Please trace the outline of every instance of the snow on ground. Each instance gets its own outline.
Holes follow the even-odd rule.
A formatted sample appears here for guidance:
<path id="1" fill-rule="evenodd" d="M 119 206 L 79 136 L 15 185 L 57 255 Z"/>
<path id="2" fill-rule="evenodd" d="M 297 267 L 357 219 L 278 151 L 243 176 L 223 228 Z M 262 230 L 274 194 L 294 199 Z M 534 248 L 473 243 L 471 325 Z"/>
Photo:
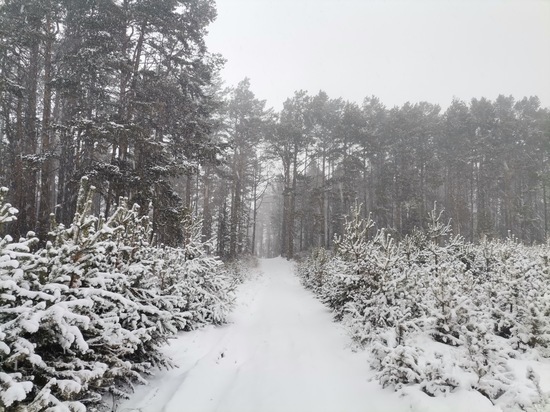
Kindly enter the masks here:
<path id="1" fill-rule="evenodd" d="M 499 411 L 488 400 L 476 392 L 457 392 L 446 397 L 432 398 L 418 391 L 403 397 L 388 389 L 382 389 L 376 381 L 370 381 L 373 375 L 368 366 L 367 353 L 354 353 L 350 348 L 350 340 L 341 325 L 333 322 L 329 311 L 300 285 L 299 279 L 293 274 L 293 264 L 281 258 L 260 260 L 260 273 L 239 288 L 237 306 L 227 325 L 183 333 L 165 349 L 180 368 L 157 373 L 148 386 L 138 387 L 134 396 L 116 409 L 120 412 L 306 412 L 402 411 L 465 412 Z"/>

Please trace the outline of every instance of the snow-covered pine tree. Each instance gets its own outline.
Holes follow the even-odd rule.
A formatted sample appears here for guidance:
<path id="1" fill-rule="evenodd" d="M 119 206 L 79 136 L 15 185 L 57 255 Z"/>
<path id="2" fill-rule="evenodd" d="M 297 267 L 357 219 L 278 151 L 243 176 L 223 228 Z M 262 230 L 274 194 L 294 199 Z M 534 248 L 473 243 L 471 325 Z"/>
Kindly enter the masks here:
<path id="1" fill-rule="evenodd" d="M 523 410 L 533 410 L 528 408 L 546 403 L 546 399 L 540 389 L 538 378 L 530 368 L 527 369 L 525 376 L 517 376 L 518 371 L 512 369 L 509 363 L 510 359 L 508 354 L 510 349 L 505 342 L 500 341 L 483 326 L 471 324 L 467 327 L 470 333 L 466 333 L 466 343 L 467 355 L 463 360 L 463 367 L 473 372 L 477 379 L 472 384 L 472 388 L 476 390 L 506 411 Z"/>
<path id="2" fill-rule="evenodd" d="M 453 370 L 456 366 L 455 362 L 446 358 L 441 354 L 435 352 L 434 359 L 428 360 L 423 369 L 424 378 L 421 383 L 420 387 L 422 391 L 430 396 L 446 395 L 447 393 L 451 392 L 460 386 L 460 382 L 453 376 Z"/>
<path id="3" fill-rule="evenodd" d="M 82 356 L 86 361 L 104 364 L 107 368 L 94 393 L 94 399 L 99 401 L 103 393 L 109 391 L 116 396 L 126 396 L 128 388 L 135 382 L 145 383 L 143 375 L 151 374 L 154 367 L 169 367 L 171 362 L 159 351 L 167 337 L 178 331 L 172 315 L 159 304 L 160 295 L 154 290 L 144 289 L 137 280 L 141 275 L 134 267 L 142 246 L 140 235 L 148 232 L 140 227 L 141 221 L 136 209 L 129 209 L 123 201 L 109 221 L 90 215 L 91 201 L 94 189 L 87 179 L 82 178 L 74 220 L 70 227 L 66 228 L 60 225 L 51 232 L 54 240 L 48 243 L 42 254 L 47 263 L 49 281 L 65 285 L 63 300 L 87 302 L 76 310 L 78 314 L 90 320 L 83 335 L 90 349 Z"/>
<path id="4" fill-rule="evenodd" d="M 461 345 L 460 332 L 460 325 L 463 323 L 464 319 L 468 320 L 469 313 L 468 312 L 469 300 L 468 296 L 457 293 L 461 286 L 461 281 L 456 275 L 457 270 L 449 261 L 440 263 L 437 275 L 433 275 L 430 284 L 430 295 L 434 299 L 427 305 L 430 309 L 430 314 L 433 318 L 433 329 L 430 334 L 436 341 L 454 346 Z"/>
<path id="5" fill-rule="evenodd" d="M 201 221 L 188 218 L 182 222 L 185 235 L 185 243 L 181 249 L 177 249 L 166 247 L 161 248 L 160 253 L 167 257 L 161 278 L 163 282 L 162 294 L 184 298 L 185 306 L 180 308 L 185 314 L 187 321 L 186 330 L 193 329 L 201 325 L 210 323 L 221 324 L 225 321 L 234 300 L 233 291 L 236 285 L 225 270 L 220 259 L 207 253 L 208 250 L 213 250 L 212 240 L 202 241 Z"/>
<path id="6" fill-rule="evenodd" d="M 335 253 L 347 261 L 352 262 L 356 265 L 355 269 L 358 274 L 370 269 L 365 259 L 369 256 L 369 238 L 371 235 L 370 230 L 376 225 L 369 216 L 366 220 L 361 213 L 362 205 L 357 203 L 350 209 L 350 215 L 345 217 L 344 229 L 342 236 L 336 236 L 334 241 Z"/>
<path id="7" fill-rule="evenodd" d="M 487 309 L 491 314 L 494 331 L 497 335 L 508 340 L 514 349 L 523 352 L 536 348 L 547 355 L 550 342 L 550 323 L 548 319 L 550 312 L 550 305 L 547 285 L 550 278 L 548 272 L 548 265 L 544 258 L 546 246 L 534 246 L 526 247 L 513 238 L 503 241 L 494 241 L 484 245 L 483 250 L 483 260 L 490 262 L 484 275 L 483 289 L 488 304 Z"/>
<path id="8" fill-rule="evenodd" d="M 0 243 L 0 382 L 1 389 L 0 406 L 30 411 L 54 407 L 61 411 L 82 411 L 87 406 L 101 404 L 107 391 L 116 397 L 125 397 L 135 381 L 144 383 L 144 375 L 152 373 L 155 367 L 170 367 L 170 361 L 161 354 L 160 348 L 167 338 L 182 329 L 190 329 L 204 323 L 220 323 L 224 321 L 232 301 L 232 285 L 222 269 L 220 260 L 206 255 L 198 224 L 189 228 L 189 238 L 185 248 L 178 249 L 153 247 L 149 244 L 150 232 L 146 217 L 142 216 L 136 206 L 130 208 L 123 199 L 114 215 L 108 220 L 90 215 L 93 188 L 87 178 L 82 178 L 73 224 L 67 228 L 62 225 L 55 227 L 45 248 L 32 254 L 31 248 L 37 241 L 32 234 L 16 243 L 7 235 Z M 14 208 L 0 202 L 0 223 L 12 221 L 16 212 Z M 161 263 L 159 252 L 165 256 Z"/>
<path id="9" fill-rule="evenodd" d="M 421 350 L 415 347 L 398 345 L 394 348 L 390 349 L 386 355 L 382 360 L 380 369 L 376 376 L 382 387 L 393 386 L 397 391 L 402 385 L 420 383 L 423 378 L 423 372 L 419 362 L 419 355 Z"/>
<path id="10" fill-rule="evenodd" d="M 368 230 L 375 225 L 370 219 L 362 220 L 359 205 L 352 209 L 352 217 L 346 222 L 345 231 L 342 237 L 337 239 L 335 243 L 338 253 L 344 261 L 350 262 L 352 266 L 352 271 L 356 273 L 355 280 L 360 286 L 346 295 L 344 289 L 343 293 L 347 299 L 340 299 L 343 303 L 343 309 L 346 314 L 346 322 L 352 328 L 354 337 L 363 344 L 374 338 L 380 329 L 394 328 L 398 345 L 402 344 L 404 336 L 411 327 L 413 309 L 417 307 L 417 301 L 411 294 L 409 284 L 413 279 L 409 270 L 403 270 L 403 254 L 400 247 L 386 230 L 378 230 L 372 239 L 368 239 Z"/>
<path id="11" fill-rule="evenodd" d="M 82 401 L 90 386 L 95 386 L 107 369 L 107 364 L 86 361 L 81 358 L 90 350 L 82 331 L 89 327 L 89 318 L 78 314 L 76 308 L 86 306 L 89 302 L 77 299 L 70 301 L 63 299 L 68 286 L 62 284 L 44 282 L 44 261 L 31 251 L 32 245 L 38 242 L 31 232 L 28 238 L 15 242 L 7 235 L 0 242 L 0 409 L 38 411 L 53 407 L 60 411 L 85 411 Z M 6 191 L 3 187 L 0 191 L 0 224 L 14 220 L 17 211 L 2 199 Z"/>
<path id="12" fill-rule="evenodd" d="M 330 254 L 323 248 L 316 248 L 312 250 L 310 255 L 302 262 L 298 266 L 298 275 L 300 276 L 305 287 L 311 289 L 317 294 L 321 294 L 324 285 L 330 280 L 331 274 L 328 270 L 327 266 L 330 261 Z"/>
<path id="13" fill-rule="evenodd" d="M 512 238 L 505 241 L 482 241 L 479 245 L 466 243 L 460 236 L 451 236 L 450 226 L 441 223 L 442 213 L 433 209 L 430 214 L 430 226 L 426 232 L 416 230 L 398 244 L 382 230 L 367 239 L 365 228 L 369 226 L 355 209 L 345 225 L 346 230 L 336 242 L 337 252 L 332 256 L 317 252 L 299 266 L 302 281 L 323 299 L 338 315 L 343 316 L 354 340 L 361 346 L 366 346 L 371 354 L 371 367 L 376 370 L 380 383 L 398 389 L 405 385 L 415 386 L 430 396 L 444 395 L 458 388 L 478 391 L 505 410 L 538 410 L 548 404 L 548 399 L 542 394 L 534 371 L 511 364 L 526 355 L 531 359 L 548 355 L 550 303 L 548 288 L 550 254 L 548 246 L 524 246 Z M 427 339 L 436 340 L 421 351 L 419 344 Z"/>
<path id="14" fill-rule="evenodd" d="M 345 313 L 345 305 L 349 302 L 353 302 L 356 297 L 371 296 L 373 283 L 377 283 L 379 274 L 372 258 L 373 241 L 369 239 L 369 232 L 376 224 L 369 218 L 365 220 L 362 216 L 361 205 L 355 204 L 350 211 L 350 218 L 346 217 L 342 236 L 336 236 L 334 241 L 335 253 L 335 258 L 342 262 L 341 266 L 346 267 L 333 280 L 331 287 L 323 300 L 334 310 L 336 319 L 341 320 Z"/>

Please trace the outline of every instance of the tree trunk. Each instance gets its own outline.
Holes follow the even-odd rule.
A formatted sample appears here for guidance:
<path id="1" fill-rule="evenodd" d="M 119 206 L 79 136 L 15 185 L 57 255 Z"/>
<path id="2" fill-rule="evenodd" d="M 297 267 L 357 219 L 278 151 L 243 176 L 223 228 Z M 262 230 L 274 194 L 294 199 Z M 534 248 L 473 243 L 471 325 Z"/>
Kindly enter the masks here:
<path id="1" fill-rule="evenodd" d="M 239 175 L 237 174 L 233 192 L 231 208 L 230 225 L 230 247 L 229 254 L 231 258 L 235 258 L 237 256 L 238 240 L 239 221 L 239 217 L 241 210 L 241 180 Z"/>
<path id="2" fill-rule="evenodd" d="M 44 157 L 41 170 L 40 189 L 39 220 L 39 238 L 45 239 L 49 230 L 50 220 L 50 215 L 53 211 L 51 202 L 52 196 L 52 189 L 53 171 L 51 153 L 51 133 L 50 126 L 52 95 L 52 88 L 51 84 L 52 78 L 52 48 L 54 35 L 51 31 L 51 16 L 48 12 L 46 20 L 47 35 L 45 44 L 44 57 L 44 88 L 43 105 L 42 128 L 41 138 L 42 154 Z"/>
<path id="3" fill-rule="evenodd" d="M 257 203 L 258 199 L 257 196 L 257 192 L 258 182 L 259 178 L 257 178 L 256 173 L 258 165 L 258 161 L 255 166 L 254 176 L 253 189 L 253 207 L 252 228 L 251 251 L 251 255 L 254 256 L 255 254 L 256 231 L 258 206 Z"/>
<path id="4" fill-rule="evenodd" d="M 27 97 L 28 101 L 25 116 L 25 143 L 24 154 L 34 156 L 37 152 L 37 130 L 36 123 L 37 101 L 37 96 L 39 64 L 39 43 L 35 40 L 31 47 L 27 83 Z M 27 170 L 24 170 L 24 180 L 23 194 L 24 203 L 18 207 L 23 217 L 23 234 L 32 229 L 34 230 L 38 229 L 36 223 L 37 214 L 36 203 L 36 198 L 37 174 L 32 164 L 27 166 Z"/>
<path id="5" fill-rule="evenodd" d="M 290 198 L 290 163 L 287 159 L 283 159 L 284 166 L 283 179 L 283 214 L 281 234 L 281 255 L 285 257 L 287 256 L 288 246 L 288 242 L 289 220 Z"/>
<path id="6" fill-rule="evenodd" d="M 543 197 L 544 218 L 544 230 L 545 240 L 547 240 L 548 236 L 548 212 L 547 201 L 547 197 L 546 182 L 544 177 L 542 181 Z"/>
<path id="7" fill-rule="evenodd" d="M 292 259 L 294 255 L 294 232 L 295 210 L 296 195 L 297 179 L 297 156 L 298 148 L 296 143 L 294 147 L 293 160 L 293 164 L 292 185 L 289 202 L 288 226 L 287 230 L 288 234 L 287 250 L 287 254 L 286 256 L 290 259 Z"/>
<path id="8" fill-rule="evenodd" d="M 201 232 L 203 242 L 205 242 L 212 238 L 212 215 L 210 201 L 210 186 L 211 182 L 210 175 L 210 169 L 207 165 L 205 168 L 205 173 L 203 185 L 203 222 Z"/>
<path id="9" fill-rule="evenodd" d="M 322 208 L 321 212 L 322 222 L 322 237 L 321 246 L 327 249 L 328 245 L 328 229 L 327 231 L 328 224 L 328 204 L 326 182 L 326 151 L 323 147 L 322 164 L 322 184 L 321 186 L 322 190 L 321 194 L 322 198 Z"/>

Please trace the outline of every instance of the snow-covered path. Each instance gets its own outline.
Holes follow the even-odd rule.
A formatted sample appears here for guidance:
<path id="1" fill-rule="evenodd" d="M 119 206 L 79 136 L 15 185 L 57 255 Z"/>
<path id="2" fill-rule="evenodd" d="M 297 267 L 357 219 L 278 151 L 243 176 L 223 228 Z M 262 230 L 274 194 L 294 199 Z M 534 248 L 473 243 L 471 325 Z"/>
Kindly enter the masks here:
<path id="1" fill-rule="evenodd" d="M 308 412 L 399 411 L 422 410 L 422 405 L 411 405 L 411 399 L 400 398 L 390 390 L 382 390 L 376 382 L 368 382 L 371 375 L 364 353 L 353 353 L 349 347 L 349 339 L 341 326 L 334 323 L 328 310 L 300 285 L 299 280 L 292 272 L 292 264 L 281 258 L 260 261 L 261 274 L 242 285 L 239 291 L 237 306 L 227 326 L 209 328 L 180 335 L 166 350 L 180 368 L 158 374 L 147 387 L 138 387 L 135 396 L 120 407 L 117 411 L 164 412 Z M 441 410 L 461 410 L 447 404 Z"/>

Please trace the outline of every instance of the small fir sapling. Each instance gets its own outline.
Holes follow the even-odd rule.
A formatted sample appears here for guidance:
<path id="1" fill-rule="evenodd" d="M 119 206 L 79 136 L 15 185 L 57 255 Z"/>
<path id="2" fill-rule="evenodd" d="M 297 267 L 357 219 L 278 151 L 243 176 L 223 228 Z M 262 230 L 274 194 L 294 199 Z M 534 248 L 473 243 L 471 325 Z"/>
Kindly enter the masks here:
<path id="1" fill-rule="evenodd" d="M 521 369 L 511 371 L 510 364 L 514 359 L 548 357 L 550 303 L 549 280 L 550 246 L 524 246 L 511 238 L 505 241 L 482 240 L 479 244 L 468 244 L 459 236 L 451 236 L 450 226 L 441 223 L 442 212 L 430 211 L 430 226 L 426 233 L 416 230 L 397 244 L 381 229 L 369 239 L 366 231 L 375 225 L 363 221 L 356 207 L 347 221 L 342 236 L 335 239 L 336 253 L 332 255 L 317 251 L 298 267 L 304 284 L 315 292 L 333 311 L 338 320 L 344 319 L 354 341 L 371 352 L 371 364 L 382 384 L 398 388 L 405 384 L 415 386 L 430 396 L 444 396 L 458 387 L 478 391 L 505 410 L 543 410 L 549 401 L 540 391 L 533 376 L 520 379 Z M 416 337 L 423 339 L 428 337 L 446 345 L 445 356 L 418 351 L 412 343 Z"/>
<path id="2" fill-rule="evenodd" d="M 468 356 L 464 361 L 464 365 L 467 369 L 472 371 L 477 377 L 477 381 L 473 383 L 472 387 L 493 402 L 499 399 L 503 394 L 507 392 L 514 381 L 514 376 L 507 364 L 508 359 L 488 332 L 484 327 L 473 325 L 469 325 L 469 331 L 471 332 L 466 334 L 466 347 Z"/>
<path id="3" fill-rule="evenodd" d="M 147 260 L 154 262 L 152 266 L 154 285 L 165 301 L 169 301 L 173 307 L 172 313 L 178 321 L 178 330 L 191 330 L 208 323 L 220 324 L 224 322 L 232 306 L 233 300 L 233 290 L 237 283 L 229 276 L 222 263 L 218 258 L 208 254 L 206 250 L 212 250 L 211 241 L 202 241 L 201 230 L 201 222 L 185 218 L 182 222 L 184 233 L 185 242 L 182 248 L 173 248 L 165 246 L 150 247 L 145 249 Z"/>

